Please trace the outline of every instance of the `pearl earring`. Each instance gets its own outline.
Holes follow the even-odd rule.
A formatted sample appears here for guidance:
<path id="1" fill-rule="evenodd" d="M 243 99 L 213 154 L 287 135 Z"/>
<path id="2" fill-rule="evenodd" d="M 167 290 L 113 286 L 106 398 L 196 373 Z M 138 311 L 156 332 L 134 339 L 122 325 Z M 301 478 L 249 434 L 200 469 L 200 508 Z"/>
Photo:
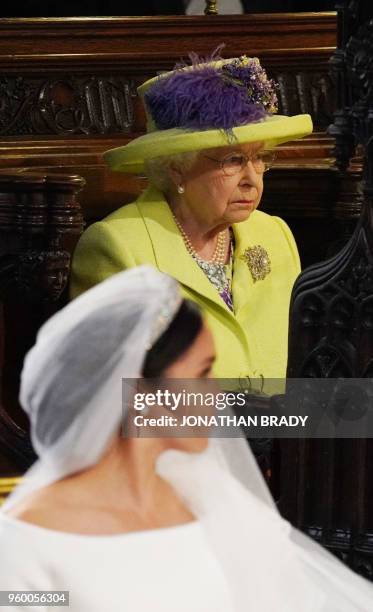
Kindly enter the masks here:
<path id="1" fill-rule="evenodd" d="M 185 191 L 185 189 L 181 184 L 177 186 L 177 191 L 179 194 L 183 194 Z"/>

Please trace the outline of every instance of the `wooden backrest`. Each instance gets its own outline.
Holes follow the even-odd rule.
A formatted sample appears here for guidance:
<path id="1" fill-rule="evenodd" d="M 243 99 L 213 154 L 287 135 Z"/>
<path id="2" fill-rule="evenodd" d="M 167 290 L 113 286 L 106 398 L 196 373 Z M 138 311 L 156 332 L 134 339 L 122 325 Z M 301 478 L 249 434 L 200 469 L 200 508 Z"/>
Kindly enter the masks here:
<path id="1" fill-rule="evenodd" d="M 5 455 L 0 467 L 7 474 L 14 474 L 14 470 L 24 470 L 34 458 L 27 434 L 28 425 L 25 414 L 20 408 L 18 402 L 19 378 L 25 354 L 34 343 L 37 330 L 43 322 L 66 303 L 71 256 L 74 245 L 83 229 L 83 218 L 76 196 L 84 184 L 84 179 L 76 176 L 31 174 L 4 175 L 0 176 L 0 239 L 1 247 L 0 266 L 1 332 L 0 357 L 1 379 L 0 428 L 0 456 Z"/>
<path id="2" fill-rule="evenodd" d="M 373 78 L 371 69 L 373 41 L 373 7 L 363 2 L 344 2 L 339 8 L 340 35 L 338 48 L 333 57 L 339 92 L 338 108 L 332 130 L 337 140 L 337 164 L 344 176 L 348 176 L 350 160 L 358 143 L 363 148 L 365 177 L 362 191 L 363 205 L 359 221 L 349 242 L 334 258 L 310 267 L 301 274 L 293 289 L 290 317 L 288 376 L 302 378 L 373 378 L 373 330 L 372 316 L 373 294 L 373 131 L 371 119 L 373 108 L 372 98 Z M 303 440 L 282 441 L 280 509 L 290 520 L 331 550 L 357 571 L 373 581 L 373 493 L 372 484 L 373 458 L 373 439 L 309 439 Z M 364 402 L 368 386 L 356 385 L 349 404 L 351 408 L 350 419 L 362 418 L 366 408 L 371 409 L 371 398 L 368 393 Z M 345 208 L 350 204 L 346 197 Z M 326 405 L 325 410 L 331 410 L 331 406 Z"/>

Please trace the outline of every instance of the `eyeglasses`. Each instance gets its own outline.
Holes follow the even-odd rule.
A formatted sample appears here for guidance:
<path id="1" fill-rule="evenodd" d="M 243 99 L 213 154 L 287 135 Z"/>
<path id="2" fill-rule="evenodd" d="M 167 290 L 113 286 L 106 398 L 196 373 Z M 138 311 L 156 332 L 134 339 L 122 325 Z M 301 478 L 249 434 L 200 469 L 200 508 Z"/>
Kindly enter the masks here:
<path id="1" fill-rule="evenodd" d="M 276 157 L 276 153 L 273 151 L 261 151 L 248 156 L 242 153 L 235 153 L 227 155 L 221 159 L 217 159 L 204 155 L 206 158 L 219 164 L 223 172 L 227 176 L 232 176 L 239 173 L 244 170 L 248 163 L 250 161 L 257 174 L 261 174 L 270 169 Z"/>

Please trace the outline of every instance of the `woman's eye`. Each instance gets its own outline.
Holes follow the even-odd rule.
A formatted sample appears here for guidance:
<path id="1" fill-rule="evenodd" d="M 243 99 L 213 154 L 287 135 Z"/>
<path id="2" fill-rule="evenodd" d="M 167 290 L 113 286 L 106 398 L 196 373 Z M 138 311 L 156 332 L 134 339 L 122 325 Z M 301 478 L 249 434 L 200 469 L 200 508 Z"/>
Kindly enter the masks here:
<path id="1" fill-rule="evenodd" d="M 235 165 L 242 166 L 243 164 L 243 156 L 233 156 L 226 159 L 226 163 L 230 164 L 231 165 Z"/>

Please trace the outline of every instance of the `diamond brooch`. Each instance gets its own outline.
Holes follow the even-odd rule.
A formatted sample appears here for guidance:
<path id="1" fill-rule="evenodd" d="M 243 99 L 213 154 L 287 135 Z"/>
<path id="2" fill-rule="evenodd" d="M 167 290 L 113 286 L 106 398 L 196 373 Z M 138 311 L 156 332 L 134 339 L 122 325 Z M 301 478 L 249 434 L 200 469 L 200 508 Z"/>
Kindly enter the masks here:
<path id="1" fill-rule="evenodd" d="M 246 263 L 249 269 L 254 282 L 254 283 L 259 280 L 263 280 L 271 271 L 271 264 L 269 256 L 265 248 L 259 245 L 255 245 L 246 249 L 241 257 Z"/>

